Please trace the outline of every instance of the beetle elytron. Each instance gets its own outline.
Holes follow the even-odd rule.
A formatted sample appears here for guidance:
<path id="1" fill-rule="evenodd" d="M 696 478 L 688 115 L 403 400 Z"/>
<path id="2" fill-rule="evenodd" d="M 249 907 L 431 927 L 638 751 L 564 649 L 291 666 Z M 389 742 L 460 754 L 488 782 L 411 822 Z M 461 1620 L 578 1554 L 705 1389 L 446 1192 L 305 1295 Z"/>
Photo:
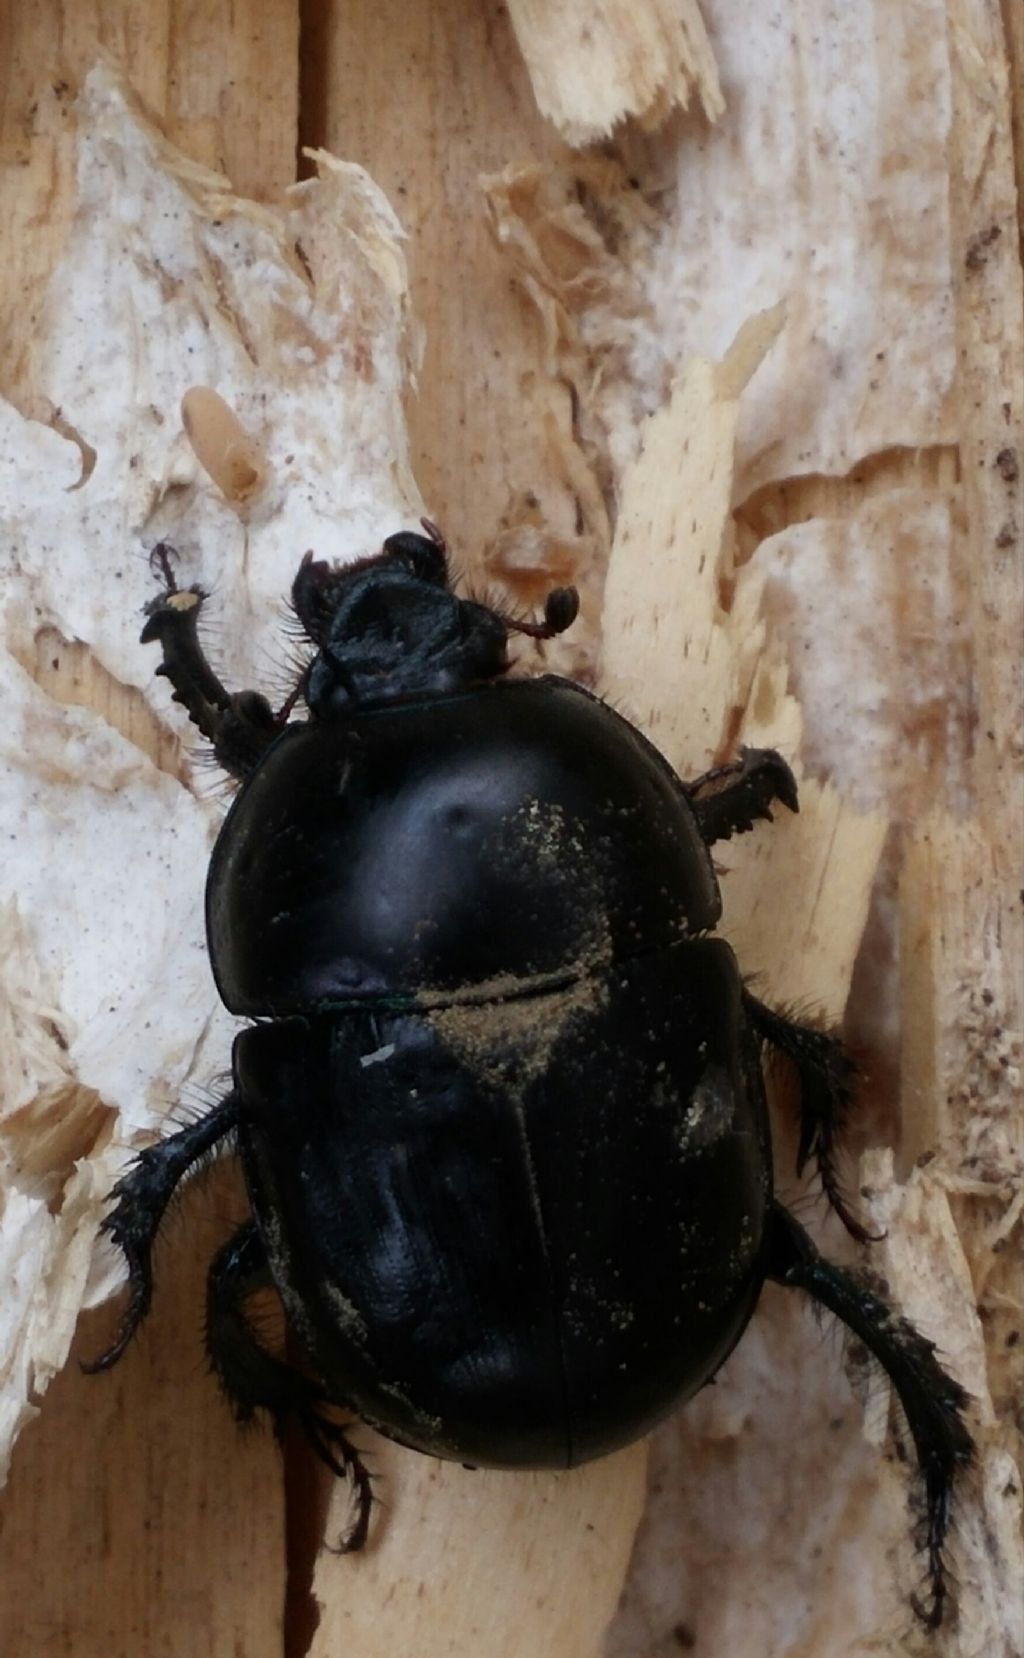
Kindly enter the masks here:
<path id="1" fill-rule="evenodd" d="M 823 1260 L 800 1225 L 774 1197 L 761 1050 L 788 1055 L 800 1083 L 800 1167 L 814 1158 L 827 1196 L 855 1237 L 865 1236 L 839 1191 L 834 1163 L 852 1072 L 837 1039 L 772 1012 L 743 986 L 731 948 L 714 934 L 721 902 L 708 847 L 797 802 L 793 776 L 776 752 L 761 749 L 686 783 L 628 722 L 568 680 L 506 678 L 509 630 L 548 638 L 570 626 L 578 607 L 574 589 L 552 591 L 541 623 L 516 622 L 452 592 L 443 538 L 425 521 L 426 534 L 394 534 L 378 556 L 337 569 L 306 554 L 291 595 L 314 655 L 280 713 L 255 691 L 228 694 L 206 661 L 196 636 L 203 589 L 178 590 L 169 548 L 154 553 L 163 581 L 142 636 L 163 646 L 162 674 L 240 788 L 211 857 L 206 920 L 213 972 L 226 1007 L 255 1021 L 234 1042 L 232 1091 L 206 1117 L 143 1153 L 117 1186 L 106 1229 L 128 1259 L 131 1297 L 115 1343 L 90 1369 L 118 1358 L 151 1304 L 151 1244 L 173 1189 L 206 1151 L 235 1137 L 253 1213 L 210 1266 L 206 1334 L 214 1367 L 239 1415 L 296 1416 L 323 1460 L 352 1479 L 357 1511 L 347 1546 L 365 1542 L 372 1498 L 367 1470 L 330 1407 L 342 1405 L 405 1446 L 475 1465 L 562 1468 L 608 1453 L 640 1436 L 712 1378 L 742 1334 L 766 1278 L 804 1291 L 853 1330 L 886 1370 L 904 1407 L 926 1485 L 930 1625 L 940 1622 L 947 1590 L 943 1548 L 955 1475 L 971 1458 L 963 1392 L 938 1363 L 931 1344 L 856 1278 Z M 309 1357 L 306 1372 L 268 1352 L 245 1316 L 246 1297 L 271 1280 Z M 301 696 L 309 717 L 289 718 Z"/>

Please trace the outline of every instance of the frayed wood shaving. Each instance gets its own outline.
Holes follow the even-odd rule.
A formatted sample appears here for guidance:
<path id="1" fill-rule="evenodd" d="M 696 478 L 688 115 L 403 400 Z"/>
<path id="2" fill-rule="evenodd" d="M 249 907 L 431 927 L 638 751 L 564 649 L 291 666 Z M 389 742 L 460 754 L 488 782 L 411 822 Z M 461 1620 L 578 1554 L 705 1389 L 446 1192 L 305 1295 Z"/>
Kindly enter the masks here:
<path id="1" fill-rule="evenodd" d="M 745 324 L 722 364 L 696 357 L 688 364 L 667 405 L 648 420 L 642 432 L 640 452 L 622 480 L 619 515 L 605 589 L 602 682 L 608 694 L 636 721 L 675 768 L 685 774 L 706 769 L 719 755 L 727 736 L 729 717 L 739 702 L 737 657 L 720 586 L 727 574 L 734 451 L 740 392 L 784 326 L 784 307 L 778 306 Z"/>
<path id="2" fill-rule="evenodd" d="M 616 490 L 616 471 L 635 447 L 636 401 L 631 368 L 633 356 L 649 333 L 650 311 L 639 276 L 644 251 L 657 232 L 658 218 L 647 199 L 631 182 L 619 160 L 589 153 L 557 167 L 542 164 L 511 165 L 482 179 L 490 230 L 519 286 L 534 311 L 541 334 L 542 356 L 549 377 L 572 386 L 574 396 L 573 445 L 578 454 L 573 473 L 588 472 L 589 484 L 573 483 L 587 532 L 595 536 L 602 553 L 609 547 L 610 509 Z M 653 400 L 660 404 L 660 387 Z"/>
<path id="3" fill-rule="evenodd" d="M 837 1025 L 842 1019 L 888 827 L 884 813 L 858 813 L 834 787 L 804 778 L 800 784 L 800 813 L 794 818 L 783 807 L 773 808 L 774 823 L 738 842 L 716 848 L 725 905 L 722 929 L 732 944 L 756 994 L 782 1009 L 799 1009 L 799 1015 Z"/>
<path id="4" fill-rule="evenodd" d="M 620 512 L 605 591 L 602 689 L 636 721 L 682 776 L 692 776 L 734 755 L 740 745 L 779 747 L 799 774 L 803 719 L 778 645 L 768 646 L 760 608 L 765 576 L 749 566 L 733 571 L 731 506 L 735 441 L 742 393 L 783 328 L 782 306 L 748 319 L 722 362 L 691 360 L 666 408 L 650 419 L 643 431 L 639 456 L 623 478 Z M 724 931 L 736 948 L 744 971 L 758 976 L 778 1006 L 800 1004 L 837 1020 L 844 1009 L 887 825 L 884 814 L 858 814 L 830 787 L 804 781 L 798 817 L 779 807 L 774 825 L 716 848 L 715 859 L 723 871 Z"/>
<path id="5" fill-rule="evenodd" d="M 509 0 L 509 12 L 541 112 L 551 120 L 569 143 L 579 146 L 606 138 L 617 124 L 630 116 L 646 129 L 659 127 L 673 109 L 687 109 L 694 93 L 709 120 L 714 122 L 725 109 L 714 56 L 696 0 Z"/>

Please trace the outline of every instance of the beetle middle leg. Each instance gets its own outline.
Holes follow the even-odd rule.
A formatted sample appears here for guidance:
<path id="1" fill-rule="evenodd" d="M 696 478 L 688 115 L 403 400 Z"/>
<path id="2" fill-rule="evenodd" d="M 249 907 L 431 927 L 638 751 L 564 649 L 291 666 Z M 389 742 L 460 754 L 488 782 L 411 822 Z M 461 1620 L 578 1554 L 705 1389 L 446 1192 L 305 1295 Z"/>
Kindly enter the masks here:
<path id="1" fill-rule="evenodd" d="M 243 1305 L 248 1296 L 272 1283 L 264 1244 L 254 1221 L 243 1224 L 215 1256 L 208 1275 L 206 1341 L 212 1364 L 240 1422 L 250 1421 L 257 1408 L 268 1411 L 279 1433 L 288 1415 L 296 1416 L 316 1454 L 336 1476 L 349 1482 L 356 1505 L 356 1517 L 341 1546 L 342 1553 L 362 1549 L 367 1537 L 373 1498 L 370 1476 L 358 1452 L 341 1427 L 323 1412 L 333 1402 L 323 1387 L 261 1346 Z"/>
<path id="2" fill-rule="evenodd" d="M 789 1058 L 796 1070 L 799 1084 L 799 1108 L 800 1128 L 796 1173 L 801 1176 L 808 1161 L 814 1159 L 826 1198 L 850 1234 L 861 1244 L 877 1240 L 854 1215 L 843 1194 L 836 1166 L 840 1141 L 854 1093 L 855 1068 L 839 1038 L 789 1019 L 772 1010 L 744 990 L 744 1006 L 757 1037 Z"/>
<path id="3" fill-rule="evenodd" d="M 803 1289 L 859 1337 L 888 1375 L 903 1408 L 925 1482 L 928 1566 L 931 1585 L 931 1604 L 925 1608 L 915 1601 L 915 1609 L 929 1628 L 940 1625 L 948 1590 L 944 1550 L 956 1477 L 972 1462 L 975 1449 L 964 1419 L 969 1396 L 936 1360 L 934 1345 L 856 1278 L 821 1258 L 804 1228 L 776 1201 L 769 1218 L 767 1276 L 785 1286 Z"/>
<path id="4" fill-rule="evenodd" d="M 774 749 L 743 748 L 738 760 L 716 767 L 696 779 L 684 782 L 684 788 L 704 841 L 708 845 L 752 829 L 757 819 L 771 821 L 771 806 L 776 800 L 793 812 L 798 812 L 797 786 L 791 768 Z"/>
<path id="5" fill-rule="evenodd" d="M 82 1369 L 89 1374 L 109 1368 L 118 1360 L 150 1308 L 152 1296 L 151 1250 L 163 1215 L 174 1190 L 192 1167 L 237 1125 L 238 1101 L 233 1092 L 199 1121 L 142 1152 L 113 1188 L 114 1207 L 100 1227 L 122 1251 L 128 1263 L 130 1298 L 114 1341 L 96 1360 L 82 1362 Z"/>

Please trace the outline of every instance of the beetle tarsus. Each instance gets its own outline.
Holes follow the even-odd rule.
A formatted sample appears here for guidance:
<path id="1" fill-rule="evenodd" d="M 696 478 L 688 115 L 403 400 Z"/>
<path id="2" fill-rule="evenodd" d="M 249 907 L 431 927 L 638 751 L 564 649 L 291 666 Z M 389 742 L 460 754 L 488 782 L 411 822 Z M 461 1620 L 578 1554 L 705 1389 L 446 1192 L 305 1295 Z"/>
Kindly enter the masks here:
<path id="1" fill-rule="evenodd" d="M 779 1015 L 745 990 L 744 1001 L 747 1014 L 759 1038 L 791 1061 L 798 1076 L 800 1125 L 796 1170 L 799 1178 L 810 1160 L 814 1160 L 826 1199 L 852 1237 L 861 1243 L 879 1242 L 879 1235 L 869 1232 L 851 1208 L 843 1192 L 837 1167 L 840 1144 L 854 1095 L 857 1071 L 840 1040 L 830 1034 Z"/>
<path id="2" fill-rule="evenodd" d="M 179 560 L 177 550 L 169 543 L 161 541 L 152 548 L 149 557 L 149 566 L 152 573 L 164 583 L 165 597 L 173 595 L 179 591 L 175 571 L 175 567 Z"/>
<path id="3" fill-rule="evenodd" d="M 249 1296 L 272 1282 L 264 1242 L 254 1221 L 243 1223 L 216 1255 L 208 1274 L 206 1342 L 213 1368 L 239 1422 L 250 1422 L 258 1409 L 268 1411 L 279 1436 L 289 1415 L 295 1417 L 320 1460 L 337 1476 L 348 1483 L 354 1499 L 355 1519 L 339 1546 L 339 1553 L 361 1550 L 367 1538 L 373 1495 L 369 1471 L 343 1428 L 324 1412 L 333 1402 L 322 1386 L 266 1350 L 258 1339 L 243 1306 Z"/>
<path id="4" fill-rule="evenodd" d="M 121 1250 L 127 1263 L 130 1291 L 128 1304 L 122 1316 L 114 1341 L 94 1360 L 79 1360 L 81 1370 L 87 1374 L 96 1374 L 109 1369 L 120 1359 L 139 1326 L 150 1310 L 152 1295 L 151 1253 L 148 1245 L 140 1249 L 129 1234 L 114 1224 L 112 1217 L 108 1217 L 101 1223 L 100 1232 L 110 1236 Z"/>
<path id="5" fill-rule="evenodd" d="M 684 785 L 704 842 L 709 845 L 752 829 L 757 820 L 772 821 L 771 805 L 777 801 L 796 814 L 799 808 L 796 782 L 790 767 L 774 749 L 743 748 L 737 760 L 717 767 Z"/>
<path id="6" fill-rule="evenodd" d="M 80 1362 L 82 1370 L 90 1374 L 110 1368 L 120 1358 L 150 1308 L 152 1293 L 151 1255 L 153 1242 L 168 1202 L 182 1179 L 206 1153 L 234 1128 L 237 1121 L 237 1099 L 231 1093 L 203 1119 L 184 1128 L 170 1138 L 144 1150 L 113 1188 L 114 1207 L 100 1227 L 122 1251 L 128 1265 L 130 1298 L 113 1343 L 94 1360 Z"/>
<path id="7" fill-rule="evenodd" d="M 936 1628 L 942 1621 L 950 1577 L 945 1559 L 945 1546 L 956 1479 L 972 1462 L 975 1449 L 964 1419 L 970 1397 L 937 1361 L 934 1345 L 857 1278 L 821 1258 L 803 1227 L 776 1201 L 769 1220 L 767 1276 L 788 1287 L 800 1288 L 834 1315 L 861 1340 L 889 1376 L 904 1411 L 925 1483 L 930 1601 L 914 1600 L 915 1611 L 928 1628 Z"/>
<path id="8" fill-rule="evenodd" d="M 374 1497 L 369 1473 L 358 1451 L 340 1425 L 317 1411 L 302 1413 L 300 1418 L 306 1437 L 322 1462 L 339 1478 L 347 1483 L 352 1494 L 355 1512 L 354 1519 L 334 1551 L 340 1554 L 356 1553 L 363 1548 L 367 1540 Z"/>

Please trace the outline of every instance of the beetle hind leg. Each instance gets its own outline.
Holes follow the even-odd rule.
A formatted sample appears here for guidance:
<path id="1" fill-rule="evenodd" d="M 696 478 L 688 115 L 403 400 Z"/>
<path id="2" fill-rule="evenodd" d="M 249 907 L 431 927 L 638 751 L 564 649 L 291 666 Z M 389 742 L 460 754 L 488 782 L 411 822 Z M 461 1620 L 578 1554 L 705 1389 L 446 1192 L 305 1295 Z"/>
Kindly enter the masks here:
<path id="1" fill-rule="evenodd" d="M 121 1356 L 149 1310 L 152 1298 L 152 1247 L 165 1210 L 178 1184 L 202 1157 L 237 1125 L 237 1098 L 232 1093 L 202 1119 L 143 1151 L 113 1188 L 114 1207 L 101 1224 L 101 1231 L 109 1236 L 126 1257 L 129 1273 L 129 1301 L 113 1343 L 94 1360 L 81 1362 L 81 1369 L 90 1374 L 110 1368 Z"/>
<path id="2" fill-rule="evenodd" d="M 888 1374 L 905 1413 L 925 1484 L 928 1569 L 931 1590 L 930 1605 L 914 1604 L 916 1613 L 929 1628 L 937 1628 L 942 1621 L 949 1586 L 945 1546 L 956 1479 L 973 1461 L 974 1447 L 964 1419 L 969 1396 L 938 1362 L 933 1344 L 856 1278 L 820 1257 L 807 1233 L 779 1203 L 774 1204 L 769 1224 L 767 1276 L 783 1285 L 802 1289 L 857 1335 Z"/>
<path id="3" fill-rule="evenodd" d="M 245 1299 L 271 1282 L 264 1244 L 254 1222 L 246 1222 L 219 1251 L 210 1267 L 207 1294 L 206 1345 L 216 1374 L 239 1422 L 251 1421 L 257 1409 L 267 1410 L 279 1435 L 289 1414 L 296 1417 L 316 1454 L 332 1472 L 350 1486 L 356 1515 L 340 1546 L 340 1553 L 361 1549 L 367 1539 L 373 1496 L 370 1476 L 359 1453 L 343 1429 L 324 1410 L 333 1403 L 325 1389 L 291 1365 L 271 1354 L 260 1342 L 244 1310 Z"/>

